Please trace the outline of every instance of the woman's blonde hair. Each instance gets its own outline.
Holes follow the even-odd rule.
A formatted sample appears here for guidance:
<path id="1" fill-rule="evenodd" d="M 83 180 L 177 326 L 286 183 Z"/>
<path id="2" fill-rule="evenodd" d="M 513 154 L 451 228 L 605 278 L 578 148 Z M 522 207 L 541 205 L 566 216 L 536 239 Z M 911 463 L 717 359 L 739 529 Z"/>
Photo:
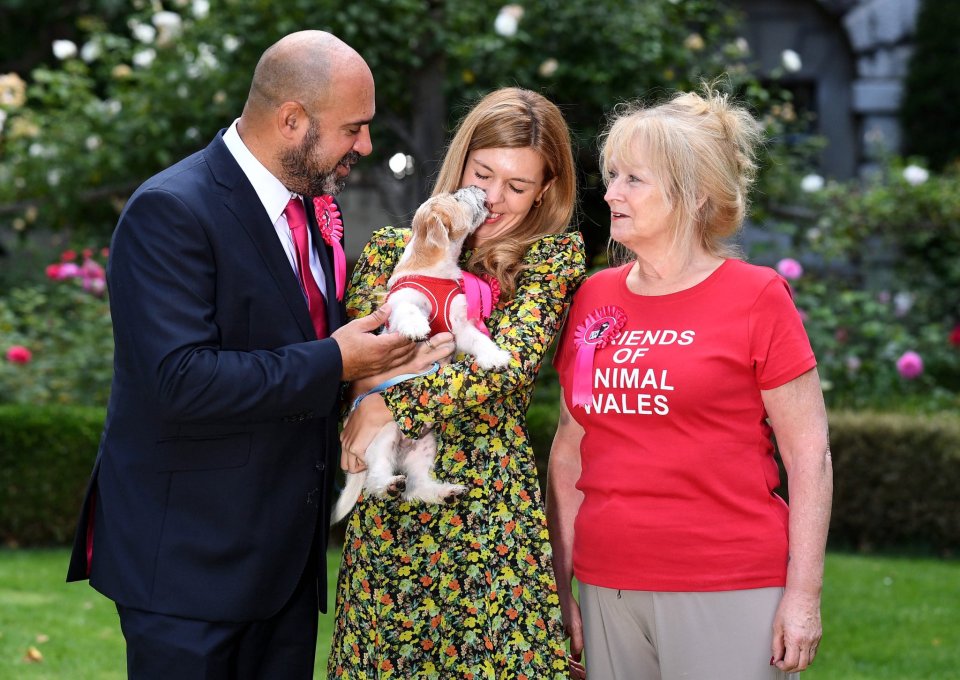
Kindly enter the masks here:
<path id="1" fill-rule="evenodd" d="M 606 183 L 610 164 L 635 165 L 642 161 L 656 177 L 665 201 L 674 211 L 674 245 L 696 242 L 710 254 L 720 257 L 741 257 L 740 248 L 729 240 L 740 230 L 749 206 L 748 195 L 757 171 L 756 151 L 763 138 L 762 127 L 745 108 L 732 102 L 727 94 L 718 92 L 713 85 L 703 84 L 703 94 L 679 93 L 660 105 L 649 107 L 637 102 L 619 105 L 601 140 L 601 169 Z"/>
<path id="2" fill-rule="evenodd" d="M 561 112 L 554 104 L 538 93 L 520 88 L 503 88 L 490 93 L 481 99 L 462 120 L 448 148 L 434 187 L 433 195 L 457 190 L 460 186 L 468 154 L 478 149 L 511 148 L 532 148 L 543 159 L 543 182 L 555 181 L 543 195 L 541 204 L 533 206 L 523 221 L 506 233 L 475 247 L 466 268 L 476 274 L 486 273 L 497 277 L 504 298 L 511 298 L 516 288 L 516 277 L 523 269 L 522 260 L 529 246 L 543 235 L 564 232 L 572 219 L 576 198 L 576 185 L 570 134 Z"/>

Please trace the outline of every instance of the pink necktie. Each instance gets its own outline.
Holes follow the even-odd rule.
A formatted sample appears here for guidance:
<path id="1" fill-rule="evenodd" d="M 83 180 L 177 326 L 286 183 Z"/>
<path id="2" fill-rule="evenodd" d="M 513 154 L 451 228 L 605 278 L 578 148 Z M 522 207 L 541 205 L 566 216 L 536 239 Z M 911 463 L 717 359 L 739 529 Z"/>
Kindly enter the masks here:
<path id="1" fill-rule="evenodd" d="M 305 294 L 307 299 L 309 311 L 318 339 L 327 336 L 326 312 L 324 298 L 311 271 L 309 261 L 309 245 L 305 210 L 301 198 L 291 198 L 284 210 L 294 241 L 298 264 L 298 270 L 301 287 Z"/>

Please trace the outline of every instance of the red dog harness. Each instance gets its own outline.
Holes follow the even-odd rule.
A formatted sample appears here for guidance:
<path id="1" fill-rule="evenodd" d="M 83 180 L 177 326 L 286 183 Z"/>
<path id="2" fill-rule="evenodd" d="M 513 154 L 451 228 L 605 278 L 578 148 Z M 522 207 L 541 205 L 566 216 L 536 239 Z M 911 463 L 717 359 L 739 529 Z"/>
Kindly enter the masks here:
<path id="1" fill-rule="evenodd" d="M 431 315 L 429 319 L 431 335 L 441 332 L 452 332 L 450 324 L 450 312 L 452 301 L 457 294 L 465 294 L 467 299 L 467 315 L 477 328 L 489 337 L 490 333 L 482 321 L 490 315 L 499 295 L 499 287 L 494 280 L 490 282 L 467 272 L 462 272 L 462 279 L 455 280 L 419 275 L 401 277 L 392 286 L 388 297 L 398 290 L 406 288 L 415 290 L 426 296 L 431 306 Z"/>

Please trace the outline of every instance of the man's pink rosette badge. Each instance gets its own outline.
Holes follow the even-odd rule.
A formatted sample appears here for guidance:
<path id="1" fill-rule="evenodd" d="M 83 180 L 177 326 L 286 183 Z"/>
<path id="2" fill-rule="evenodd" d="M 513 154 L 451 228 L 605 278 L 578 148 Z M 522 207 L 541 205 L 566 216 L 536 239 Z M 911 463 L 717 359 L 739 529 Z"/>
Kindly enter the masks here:
<path id="1" fill-rule="evenodd" d="M 616 306 L 604 306 L 588 314 L 575 331 L 574 340 L 576 351 L 573 379 L 573 390 L 572 399 L 574 406 L 587 406 L 592 401 L 594 357 L 596 351 L 605 347 L 616 339 L 626 322 L 627 318 L 623 310 Z"/>

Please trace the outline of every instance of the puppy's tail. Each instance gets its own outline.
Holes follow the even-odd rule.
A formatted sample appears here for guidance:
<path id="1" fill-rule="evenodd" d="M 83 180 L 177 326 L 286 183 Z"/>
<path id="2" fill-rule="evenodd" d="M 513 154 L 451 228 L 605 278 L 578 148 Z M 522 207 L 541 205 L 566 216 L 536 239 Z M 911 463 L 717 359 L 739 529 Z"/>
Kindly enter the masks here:
<path id="1" fill-rule="evenodd" d="M 346 483 L 332 512 L 331 526 L 336 524 L 345 517 L 352 509 L 360 497 L 366 477 L 366 471 L 355 473 L 346 473 Z"/>

